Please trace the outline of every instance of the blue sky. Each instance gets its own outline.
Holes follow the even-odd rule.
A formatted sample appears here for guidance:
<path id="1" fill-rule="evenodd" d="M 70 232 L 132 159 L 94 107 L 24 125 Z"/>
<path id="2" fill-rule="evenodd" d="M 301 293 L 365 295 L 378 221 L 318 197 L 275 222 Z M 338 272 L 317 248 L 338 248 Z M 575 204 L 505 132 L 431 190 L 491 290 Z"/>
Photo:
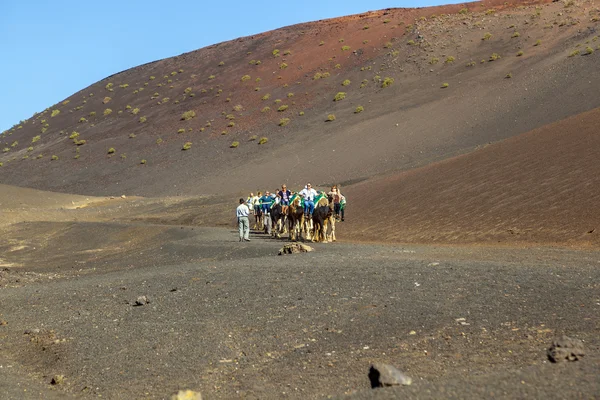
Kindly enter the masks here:
<path id="1" fill-rule="evenodd" d="M 393 7 L 421 7 L 460 1 L 418 0 L 409 1 L 377 0 L 364 1 L 350 0 L 258 1 L 252 2 L 233 0 L 219 2 L 202 0 L 198 1 L 110 0 L 99 1 L 76 0 L 0 0 L 0 68 L 3 84 L 3 94 L 0 98 L 0 132 L 86 87 L 114 73 L 149 62 L 201 48 L 208 45 L 293 24 Z"/>

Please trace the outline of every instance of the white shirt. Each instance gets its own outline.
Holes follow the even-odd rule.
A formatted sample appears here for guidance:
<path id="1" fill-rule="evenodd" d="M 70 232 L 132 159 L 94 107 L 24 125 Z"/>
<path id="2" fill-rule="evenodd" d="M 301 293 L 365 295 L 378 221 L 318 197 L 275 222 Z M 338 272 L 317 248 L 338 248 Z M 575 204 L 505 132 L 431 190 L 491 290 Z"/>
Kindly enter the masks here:
<path id="1" fill-rule="evenodd" d="M 316 190 L 313 188 L 308 189 L 308 188 L 305 187 L 304 189 L 299 192 L 299 193 L 305 200 L 309 201 L 313 201 L 315 197 L 317 194 Z"/>
<path id="2" fill-rule="evenodd" d="M 249 209 L 247 205 L 245 204 L 241 204 L 237 207 L 236 211 L 237 217 L 248 217 L 249 215 Z"/>

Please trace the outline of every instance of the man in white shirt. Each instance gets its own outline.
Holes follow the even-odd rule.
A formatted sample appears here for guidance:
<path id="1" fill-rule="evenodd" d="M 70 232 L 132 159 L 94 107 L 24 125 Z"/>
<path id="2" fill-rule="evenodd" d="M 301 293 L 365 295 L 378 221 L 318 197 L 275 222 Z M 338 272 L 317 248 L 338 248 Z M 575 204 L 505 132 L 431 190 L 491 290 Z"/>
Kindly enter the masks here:
<path id="1" fill-rule="evenodd" d="M 316 189 L 313 189 L 310 183 L 307 183 L 306 187 L 299 192 L 299 195 L 303 197 L 304 201 L 304 212 L 306 217 L 312 217 L 314 210 L 314 200 L 317 195 Z"/>
<path id="2" fill-rule="evenodd" d="M 239 242 L 246 241 L 250 241 L 249 236 L 249 218 L 248 218 L 250 211 L 243 198 L 240 198 L 239 203 L 241 204 L 236 208 L 236 213 L 238 221 L 239 233 Z"/>

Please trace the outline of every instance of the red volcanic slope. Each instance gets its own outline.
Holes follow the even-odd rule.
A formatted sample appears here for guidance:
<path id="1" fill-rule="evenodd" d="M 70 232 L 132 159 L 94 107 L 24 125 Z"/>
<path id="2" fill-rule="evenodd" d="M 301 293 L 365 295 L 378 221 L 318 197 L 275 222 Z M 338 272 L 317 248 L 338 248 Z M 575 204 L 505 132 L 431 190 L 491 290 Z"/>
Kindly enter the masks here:
<path id="1" fill-rule="evenodd" d="M 0 136 L 0 182 L 48 190 L 96 195 L 121 194 L 149 196 L 224 193 L 268 188 L 286 181 L 295 187 L 310 179 L 314 184 L 346 183 L 393 171 L 406 170 L 472 150 L 476 146 L 514 136 L 565 117 L 600 106 L 600 70 L 597 66 L 600 51 L 587 56 L 567 57 L 576 48 L 583 54 L 587 46 L 597 46 L 598 1 L 573 4 L 538 2 L 505 3 L 494 1 L 420 9 L 393 9 L 293 26 L 212 46 L 180 56 L 143 65 L 106 78 L 10 129 Z M 185 111 L 194 111 L 197 116 L 187 121 L 180 120 Z M 391 87 L 381 87 L 386 76 L 395 80 Z M 333 102 L 335 94 L 344 91 L 346 99 Z M 326 124 L 327 114 L 335 114 L 337 120 Z M 193 143 L 188 151 L 181 150 L 185 142 Z M 362 113 L 354 113 L 358 105 L 365 107 Z M 257 145 L 262 136 L 269 142 Z M 493 53 L 502 56 L 490 62 Z"/>
<path id="2" fill-rule="evenodd" d="M 402 242 L 483 243 L 545 242 L 583 245 L 600 243 L 600 216 L 597 211 L 600 200 L 600 108 L 486 147 L 470 154 L 439 162 L 419 169 L 348 187 L 345 193 L 349 197 L 348 221 L 340 226 L 343 233 L 339 236 L 353 240 L 374 240 Z"/>

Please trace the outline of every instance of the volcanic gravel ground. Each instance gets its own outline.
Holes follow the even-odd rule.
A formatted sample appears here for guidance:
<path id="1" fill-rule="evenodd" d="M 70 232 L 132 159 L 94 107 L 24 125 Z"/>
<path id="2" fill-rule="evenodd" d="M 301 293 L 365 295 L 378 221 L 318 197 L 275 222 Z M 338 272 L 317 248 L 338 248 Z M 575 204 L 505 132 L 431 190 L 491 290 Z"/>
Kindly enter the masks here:
<path id="1" fill-rule="evenodd" d="M 549 248 L 515 248 L 361 245 L 342 243 L 315 245 L 315 252 L 289 256 L 275 256 L 284 242 L 253 233 L 251 243 L 239 243 L 235 230 L 219 228 L 187 228 L 147 225 L 144 238 L 134 251 L 111 248 L 112 255 L 87 259 L 52 257 L 52 251 L 63 252 L 49 235 L 44 258 L 0 271 L 0 318 L 7 323 L 0 326 L 0 389 L 8 399 L 38 398 L 70 394 L 77 397 L 102 396 L 108 398 L 165 398 L 182 387 L 201 391 L 206 398 L 319 398 L 352 394 L 352 398 L 529 397 L 590 398 L 600 396 L 599 361 L 600 252 Z M 585 340 L 586 356 L 579 362 L 557 365 L 548 363 L 545 352 L 554 338 L 563 334 Z M 371 390 L 367 374 L 371 362 L 391 363 L 414 379 L 411 387 Z M 128 225 L 85 223 L 84 228 L 72 223 L 68 229 L 82 229 L 72 239 L 75 244 L 110 227 L 112 236 L 128 231 Z M 40 237 L 47 224 L 30 224 L 31 237 Z M 51 387 L 50 382 L 54 375 L 65 375 L 64 383 Z M 138 296 L 147 296 L 151 303 L 136 307 Z"/>

